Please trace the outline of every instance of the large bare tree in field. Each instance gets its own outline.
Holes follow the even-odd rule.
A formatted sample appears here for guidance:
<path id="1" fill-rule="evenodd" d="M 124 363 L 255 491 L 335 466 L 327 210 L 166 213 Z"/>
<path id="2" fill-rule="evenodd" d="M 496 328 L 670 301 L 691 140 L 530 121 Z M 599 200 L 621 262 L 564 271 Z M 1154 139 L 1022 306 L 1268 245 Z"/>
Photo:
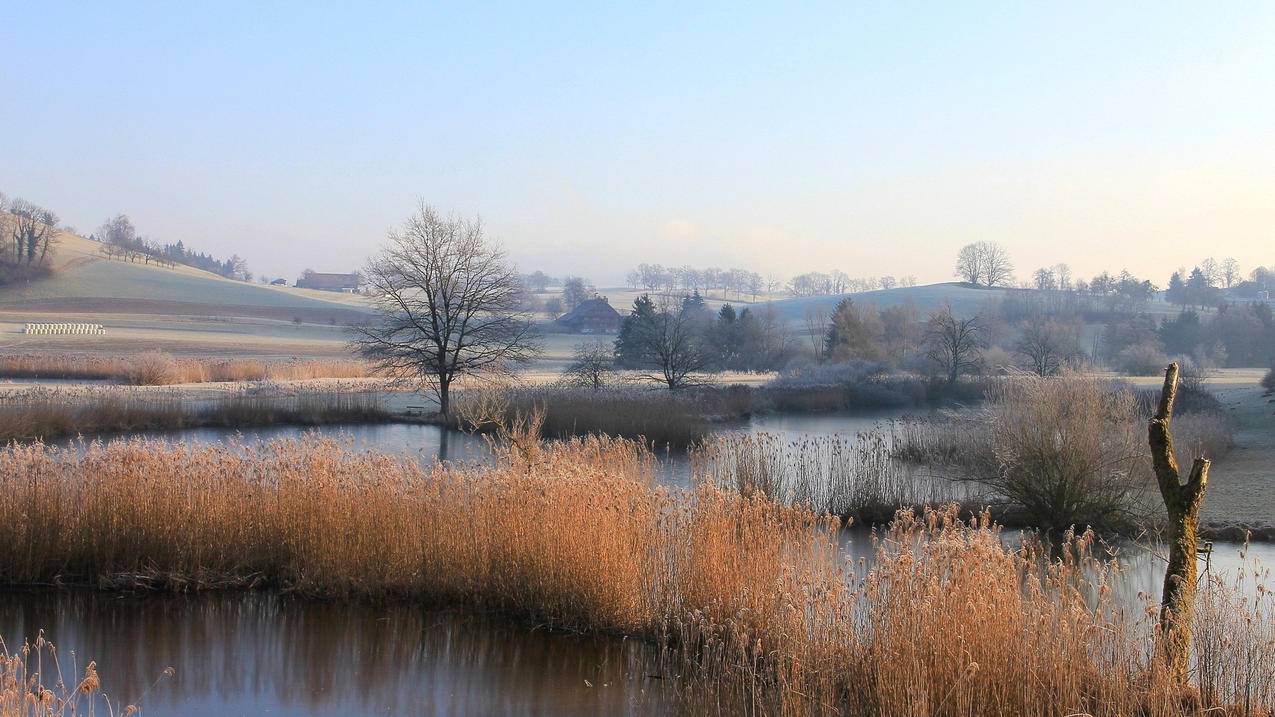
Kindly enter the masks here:
<path id="1" fill-rule="evenodd" d="M 367 325 L 355 327 L 354 347 L 387 375 L 421 380 L 437 399 L 441 415 L 450 414 L 450 390 L 455 380 L 464 376 L 482 376 L 507 372 L 514 364 L 525 363 L 540 352 L 539 342 L 528 316 L 521 310 L 521 282 L 501 249 L 486 237 L 479 221 L 444 217 L 424 203 L 400 230 L 390 232 L 387 244 L 362 272 L 378 318 Z"/>

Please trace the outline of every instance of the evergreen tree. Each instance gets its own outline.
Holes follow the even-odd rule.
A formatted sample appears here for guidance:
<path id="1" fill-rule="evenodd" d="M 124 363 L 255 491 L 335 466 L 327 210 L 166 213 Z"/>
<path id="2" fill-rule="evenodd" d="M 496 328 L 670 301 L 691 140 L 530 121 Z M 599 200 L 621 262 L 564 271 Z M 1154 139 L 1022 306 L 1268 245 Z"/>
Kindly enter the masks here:
<path id="1" fill-rule="evenodd" d="M 881 351 L 874 328 L 871 324 L 879 324 L 879 321 L 869 321 L 864 313 L 859 311 L 851 298 L 841 300 L 834 309 L 825 341 L 825 353 L 828 359 L 835 361 L 844 361 L 854 359 L 874 361 L 881 359 Z"/>
<path id="2" fill-rule="evenodd" d="M 1179 272 L 1175 272 L 1171 275 L 1166 292 L 1166 300 L 1171 303 L 1181 306 L 1185 306 L 1187 302 L 1187 288 Z"/>
<path id="3" fill-rule="evenodd" d="M 615 344 L 616 364 L 624 368 L 637 368 L 643 366 L 649 358 L 644 336 L 653 329 L 657 316 L 655 304 L 648 295 L 644 294 L 635 300 L 629 315 L 625 317 L 621 325 Z"/>

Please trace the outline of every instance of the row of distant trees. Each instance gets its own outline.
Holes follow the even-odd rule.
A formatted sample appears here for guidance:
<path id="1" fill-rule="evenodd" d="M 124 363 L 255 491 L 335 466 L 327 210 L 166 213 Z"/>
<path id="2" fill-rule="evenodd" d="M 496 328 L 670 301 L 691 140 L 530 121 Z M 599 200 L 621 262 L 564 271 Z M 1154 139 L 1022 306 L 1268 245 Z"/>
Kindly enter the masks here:
<path id="1" fill-rule="evenodd" d="M 737 309 L 726 303 L 716 312 L 709 311 L 698 292 L 680 297 L 641 295 L 635 302 L 623 322 L 613 350 L 614 366 L 641 371 L 673 390 L 692 384 L 706 373 L 725 370 L 779 370 L 801 361 L 840 363 L 861 362 L 923 370 L 951 382 L 980 369 L 986 334 L 980 317 L 958 317 L 946 306 L 937 308 L 922 321 L 912 305 L 896 306 L 880 311 L 846 297 L 824 320 L 808 323 L 805 333 L 787 328 L 770 307 Z M 596 365 L 600 357 L 590 351 L 589 360 Z"/>
<path id="2" fill-rule="evenodd" d="M 59 218 L 53 211 L 21 198 L 9 198 L 0 192 L 0 284 L 36 276 L 47 271 L 47 264 L 55 250 L 59 233 Z"/>
<path id="3" fill-rule="evenodd" d="M 132 262 L 153 263 L 169 266 L 181 264 L 205 270 L 219 275 L 244 281 L 251 281 L 252 277 L 245 260 L 237 255 L 223 260 L 208 254 L 188 249 L 181 240 L 171 244 L 152 240 L 139 235 L 128 215 L 120 214 L 104 222 L 89 238 L 102 244 L 100 251 L 106 258 Z"/>

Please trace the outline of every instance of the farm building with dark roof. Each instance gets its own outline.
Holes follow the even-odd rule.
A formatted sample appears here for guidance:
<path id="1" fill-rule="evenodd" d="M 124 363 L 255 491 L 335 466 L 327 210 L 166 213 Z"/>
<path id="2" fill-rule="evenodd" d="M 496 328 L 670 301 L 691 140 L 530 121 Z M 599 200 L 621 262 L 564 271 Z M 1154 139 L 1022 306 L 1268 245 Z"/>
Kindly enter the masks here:
<path id="1" fill-rule="evenodd" d="M 622 320 L 620 315 L 609 303 L 604 296 L 583 301 L 570 311 L 556 319 L 555 325 L 566 332 L 586 334 L 601 333 L 614 333 L 618 331 Z"/>
<path id="2" fill-rule="evenodd" d="M 354 292 L 358 290 L 360 276 L 356 273 L 323 273 L 306 270 L 295 284 L 297 288 L 302 288 L 341 292 Z"/>

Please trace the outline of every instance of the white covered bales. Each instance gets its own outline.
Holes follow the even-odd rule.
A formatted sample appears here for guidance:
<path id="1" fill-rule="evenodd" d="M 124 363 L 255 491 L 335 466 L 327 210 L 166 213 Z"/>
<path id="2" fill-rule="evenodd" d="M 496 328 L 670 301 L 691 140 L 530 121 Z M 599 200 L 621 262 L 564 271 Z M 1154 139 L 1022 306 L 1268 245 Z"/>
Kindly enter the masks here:
<path id="1" fill-rule="evenodd" d="M 26 323 L 24 333 L 28 334 L 53 335 L 103 335 L 107 332 L 102 324 L 79 323 Z"/>

